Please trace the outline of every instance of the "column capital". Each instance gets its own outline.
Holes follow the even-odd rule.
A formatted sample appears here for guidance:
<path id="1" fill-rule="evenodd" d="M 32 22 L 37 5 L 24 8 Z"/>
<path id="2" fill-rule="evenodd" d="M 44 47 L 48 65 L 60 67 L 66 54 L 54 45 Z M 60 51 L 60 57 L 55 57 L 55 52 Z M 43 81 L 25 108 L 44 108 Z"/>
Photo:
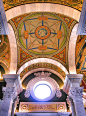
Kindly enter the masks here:
<path id="1" fill-rule="evenodd" d="M 10 100 L 10 97 L 13 101 L 16 97 L 17 95 L 16 89 L 15 91 L 15 87 L 10 87 L 12 88 L 8 87 L 3 87 L 2 92 L 3 90 L 3 100 L 6 100 L 4 99 L 8 100 L 8 97 Z"/>
<path id="2" fill-rule="evenodd" d="M 66 75 L 69 80 L 71 84 L 71 87 L 79 87 L 82 79 L 83 77 L 83 75 L 81 74 L 68 74 Z"/>
<path id="3" fill-rule="evenodd" d="M 77 100 L 78 99 L 82 100 L 83 94 L 83 87 L 71 87 L 69 91 L 69 95 L 73 100 Z"/>
<path id="4" fill-rule="evenodd" d="M 70 87 L 79 87 L 82 79 L 83 77 L 83 75 L 81 74 L 67 74 L 65 78 L 64 86 L 63 87 L 63 91 L 67 93 L 69 92 Z"/>
<path id="5" fill-rule="evenodd" d="M 15 88 L 17 92 L 18 95 L 22 90 L 23 90 L 20 78 L 20 75 L 18 74 L 4 74 L 3 77 L 5 79 L 6 83 L 6 87 L 12 88 L 10 87 L 15 87 Z"/>

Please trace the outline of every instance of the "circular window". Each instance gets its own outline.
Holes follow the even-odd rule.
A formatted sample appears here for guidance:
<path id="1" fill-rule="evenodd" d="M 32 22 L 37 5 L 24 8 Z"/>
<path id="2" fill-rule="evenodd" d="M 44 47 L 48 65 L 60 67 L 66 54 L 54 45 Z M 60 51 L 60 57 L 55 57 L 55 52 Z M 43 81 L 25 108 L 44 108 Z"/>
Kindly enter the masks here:
<path id="1" fill-rule="evenodd" d="M 51 95 L 52 91 L 52 87 L 50 83 L 46 81 L 40 81 L 36 83 L 33 88 L 34 93 L 35 97 L 42 100 L 47 98 Z"/>
<path id="2" fill-rule="evenodd" d="M 41 73 L 34 74 L 39 77 L 34 78 L 31 80 L 29 82 L 27 86 L 25 94 L 24 94 L 26 98 L 30 97 L 30 94 L 35 100 L 40 101 L 47 101 L 53 98 L 55 95 L 55 93 L 57 97 L 61 97 L 61 95 L 62 95 L 60 91 L 59 86 L 54 79 L 53 79 L 47 76 L 51 75 L 49 73 L 45 73 L 45 75 L 43 72 Z"/>
<path id="3" fill-rule="evenodd" d="M 51 92 L 51 89 L 48 85 L 44 84 L 40 84 L 36 86 L 34 90 L 34 93 L 36 97 L 40 99 L 44 99 L 50 96 Z"/>

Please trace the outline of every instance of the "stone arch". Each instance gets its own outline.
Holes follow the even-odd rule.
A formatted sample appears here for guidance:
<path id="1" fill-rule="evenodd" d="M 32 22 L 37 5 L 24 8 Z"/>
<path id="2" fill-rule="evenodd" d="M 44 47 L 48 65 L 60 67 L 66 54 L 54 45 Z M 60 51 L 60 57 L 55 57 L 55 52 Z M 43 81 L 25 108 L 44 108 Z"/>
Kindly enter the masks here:
<path id="1" fill-rule="evenodd" d="M 34 59 L 32 60 L 27 62 L 20 67 L 17 73 L 18 74 L 19 74 L 27 67 L 33 64 L 43 62 L 50 63 L 55 65 L 62 69 L 65 73 L 66 74 L 68 74 L 68 72 L 66 68 L 60 63 L 59 62 L 52 59 L 46 58 L 36 58 L 38 59 Z M 27 76 L 23 77 L 23 80 L 25 77 Z M 62 78 L 62 77 L 61 76 L 61 78 Z M 63 79 L 63 81 L 64 81 L 64 80 Z"/>
<path id="2" fill-rule="evenodd" d="M 32 4 L 27 4 L 15 7 L 6 11 L 7 20 L 9 20 L 19 15 L 32 12 L 42 12 L 46 11 L 49 12 L 60 13 L 64 15 L 68 15 L 69 17 L 73 18 L 78 21 L 79 21 L 80 13 L 79 11 L 70 7 L 58 4 L 44 3 L 34 3 Z M 15 35 L 13 29 L 10 24 L 8 24 L 10 33 L 8 36 L 10 45 L 11 54 L 10 69 L 10 73 L 16 74 L 17 66 L 17 47 Z M 72 57 L 70 52 L 72 47 L 73 48 L 72 52 L 74 49 L 75 51 L 75 44 L 73 47 L 70 46 L 72 46 L 74 41 L 72 41 L 74 31 L 76 27 L 77 26 L 75 26 L 72 31 L 69 43 L 69 50 L 68 54 L 69 58 L 69 72 L 72 73 L 76 73 L 75 69 L 75 65 L 74 61 L 73 60 L 75 60 L 74 56 L 75 58 L 74 53 Z M 76 35 L 75 33 L 74 37 Z M 71 61 L 71 57 L 72 59 L 72 61 Z M 74 45 L 75 43 L 76 43 L 75 41 Z M 73 61 L 73 63 L 70 62 L 72 62 Z"/>
<path id="3" fill-rule="evenodd" d="M 68 54 L 69 68 L 69 73 L 72 74 L 76 74 L 76 70 L 75 59 L 75 53 L 76 43 L 78 35 L 76 34 L 78 26 L 78 24 L 76 24 L 72 30 L 69 42 L 69 47 Z"/>
<path id="4" fill-rule="evenodd" d="M 17 45 L 15 36 L 14 31 L 11 25 L 8 23 L 9 30 L 10 34 L 8 36 L 10 47 L 10 55 L 11 53 L 10 60 L 10 66 L 9 73 L 12 74 L 16 74 L 17 66 Z"/>
<path id="5" fill-rule="evenodd" d="M 65 80 L 62 75 L 61 75 L 57 72 L 54 70 L 46 68 L 36 68 L 38 69 L 34 69 L 28 72 L 22 77 L 21 81 L 22 83 L 24 79 L 29 75 L 38 71 L 48 71 L 58 76 L 62 81 L 64 84 L 64 80 Z"/>
<path id="6" fill-rule="evenodd" d="M 77 10 L 70 7 L 58 4 L 46 3 L 34 3 L 30 4 L 27 4 L 15 7 L 8 10 L 6 12 L 7 21 L 19 15 L 32 12 L 46 12 L 44 11 L 49 12 L 51 12 L 58 13 L 69 16 L 69 17 L 73 18 L 78 21 L 79 21 L 80 13 L 81 12 Z"/>

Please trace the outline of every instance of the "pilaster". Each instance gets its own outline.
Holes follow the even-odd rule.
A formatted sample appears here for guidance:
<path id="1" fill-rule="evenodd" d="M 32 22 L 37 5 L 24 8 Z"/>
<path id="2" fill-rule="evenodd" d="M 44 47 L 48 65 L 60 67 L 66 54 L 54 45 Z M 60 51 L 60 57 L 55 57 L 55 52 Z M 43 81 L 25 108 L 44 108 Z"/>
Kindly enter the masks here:
<path id="1" fill-rule="evenodd" d="M 76 116 L 75 108 L 73 100 L 70 96 L 67 96 L 67 104 L 70 105 L 68 106 L 72 108 L 70 109 L 72 113 L 72 116 Z"/>
<path id="2" fill-rule="evenodd" d="M 69 94 L 73 100 L 75 107 L 76 112 L 76 116 L 85 116 L 85 114 L 86 116 L 84 107 L 83 102 L 83 98 L 82 100 L 83 94 L 83 87 L 74 87 L 76 88 L 72 87 L 71 88 L 69 92 Z"/>
<path id="3" fill-rule="evenodd" d="M 81 74 L 68 74 L 67 77 L 70 82 L 69 94 L 68 92 L 69 95 L 72 99 L 74 103 L 75 110 L 76 114 L 76 116 L 85 116 L 85 111 L 82 98 L 83 96 L 83 87 L 80 87 L 81 79 L 82 81 L 83 75 Z"/>
<path id="4" fill-rule="evenodd" d="M 0 116 L 11 116 L 12 114 L 12 108 L 13 104 L 16 104 L 14 103 L 13 103 L 17 97 L 17 96 L 23 89 L 22 90 L 22 85 L 20 80 L 20 76 L 16 74 L 6 74 L 4 75 L 3 76 L 4 80 L 5 78 L 6 83 L 6 87 L 3 87 L 3 91 L 2 89 L 3 93 L 3 101 L 2 99 L 3 104 L 2 102 L 1 112 Z"/>

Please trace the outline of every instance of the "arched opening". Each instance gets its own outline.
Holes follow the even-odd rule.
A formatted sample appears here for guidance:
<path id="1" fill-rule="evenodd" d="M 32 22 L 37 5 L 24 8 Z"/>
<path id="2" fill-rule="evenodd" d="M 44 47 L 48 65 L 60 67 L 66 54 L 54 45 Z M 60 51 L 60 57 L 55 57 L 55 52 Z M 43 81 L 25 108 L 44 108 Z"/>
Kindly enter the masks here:
<path id="1" fill-rule="evenodd" d="M 2 75 L 6 73 L 5 72 L 4 68 L 0 65 L 0 78 L 2 78 Z"/>

